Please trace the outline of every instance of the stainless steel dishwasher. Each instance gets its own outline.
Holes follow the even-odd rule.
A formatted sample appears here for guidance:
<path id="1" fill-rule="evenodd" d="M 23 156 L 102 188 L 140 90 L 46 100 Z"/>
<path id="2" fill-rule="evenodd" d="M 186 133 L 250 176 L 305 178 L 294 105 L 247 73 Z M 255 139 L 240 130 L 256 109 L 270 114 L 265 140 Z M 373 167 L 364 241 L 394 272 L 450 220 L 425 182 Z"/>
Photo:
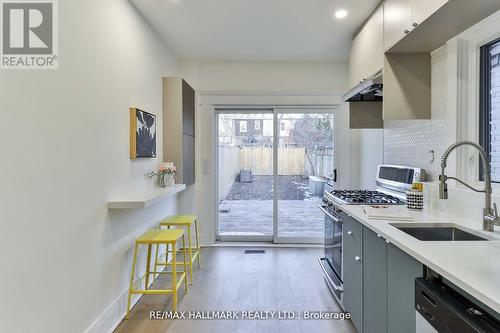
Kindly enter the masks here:
<path id="1" fill-rule="evenodd" d="M 482 332 L 493 333 L 500 332 L 500 321 L 484 311 L 461 294 L 445 284 L 439 281 L 431 281 L 424 278 L 416 278 L 415 283 L 416 331 L 418 333 L 429 333 L 433 332 L 446 333 L 466 333 L 473 332 L 477 333 Z"/>

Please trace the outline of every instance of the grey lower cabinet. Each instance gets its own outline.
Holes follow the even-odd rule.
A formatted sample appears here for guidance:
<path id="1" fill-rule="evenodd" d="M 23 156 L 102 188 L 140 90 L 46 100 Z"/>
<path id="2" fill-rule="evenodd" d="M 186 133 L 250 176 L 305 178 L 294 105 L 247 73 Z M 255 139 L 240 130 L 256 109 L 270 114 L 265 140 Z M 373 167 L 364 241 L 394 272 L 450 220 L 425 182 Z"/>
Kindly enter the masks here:
<path id="1" fill-rule="evenodd" d="M 359 333 L 363 332 L 363 302 L 362 249 L 362 237 L 363 229 L 361 224 L 351 217 L 344 218 L 343 229 L 343 266 L 344 296 L 344 304 L 347 310 L 351 313 L 352 321 Z"/>
<path id="2" fill-rule="evenodd" d="M 415 332 L 414 283 L 415 278 L 423 276 L 423 265 L 412 257 L 351 217 L 344 218 L 343 235 L 343 269 L 344 301 L 345 309 L 351 313 L 353 323 L 359 333 L 411 333 Z"/>
<path id="3" fill-rule="evenodd" d="M 388 244 L 387 249 L 387 275 L 388 297 L 387 307 L 388 319 L 388 332 L 394 333 L 401 332 L 413 333 L 416 332 L 415 321 L 416 323 L 415 296 L 415 278 L 423 276 L 423 265 L 419 262 L 392 244 Z"/>
<path id="4" fill-rule="evenodd" d="M 363 293 L 364 333 L 378 333 L 387 332 L 387 255 L 386 251 L 387 245 L 386 240 L 367 228 L 363 226 Z"/>

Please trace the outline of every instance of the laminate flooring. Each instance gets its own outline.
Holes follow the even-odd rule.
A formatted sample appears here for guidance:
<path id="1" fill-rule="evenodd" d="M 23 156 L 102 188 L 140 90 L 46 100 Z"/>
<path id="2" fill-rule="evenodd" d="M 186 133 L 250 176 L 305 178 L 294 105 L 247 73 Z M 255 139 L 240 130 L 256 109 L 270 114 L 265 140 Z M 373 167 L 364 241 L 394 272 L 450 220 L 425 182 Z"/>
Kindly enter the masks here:
<path id="1" fill-rule="evenodd" d="M 245 248 L 239 247 L 202 248 L 202 267 L 194 271 L 194 284 L 189 286 L 187 295 L 181 288 L 179 296 L 179 311 L 292 311 L 302 319 L 280 320 L 276 319 L 258 320 L 194 320 L 184 319 L 150 320 L 150 311 L 170 311 L 171 296 L 163 295 L 144 295 L 132 309 L 130 319 L 122 321 L 115 331 L 119 333 L 140 332 L 222 333 L 245 332 L 265 333 L 269 332 L 290 333 L 323 333 L 327 332 L 344 333 L 357 332 L 349 320 L 304 320 L 303 311 L 342 311 L 325 284 L 322 272 L 316 258 L 322 254 L 322 248 L 264 248 L 265 254 L 244 254 Z M 169 283 L 168 277 L 162 275 L 153 282 L 155 288 Z"/>

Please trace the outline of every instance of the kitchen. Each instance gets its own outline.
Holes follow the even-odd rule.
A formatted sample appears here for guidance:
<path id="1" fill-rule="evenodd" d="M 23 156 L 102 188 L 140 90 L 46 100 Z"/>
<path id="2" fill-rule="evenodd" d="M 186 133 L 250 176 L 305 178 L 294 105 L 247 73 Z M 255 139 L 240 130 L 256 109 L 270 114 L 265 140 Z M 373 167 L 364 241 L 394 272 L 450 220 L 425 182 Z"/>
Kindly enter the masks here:
<path id="1" fill-rule="evenodd" d="M 1 331 L 25 332 L 500 332 L 500 268 L 496 258 L 500 251 L 498 135 L 500 71 L 500 2 L 496 0 L 359 0 L 238 2 L 227 0 L 200 3 L 190 0 L 45 1 L 32 8 L 29 2 L 2 0 L 2 60 L 0 70 L 2 125 L 2 283 L 14 287 L 3 290 Z M 52 60 L 26 67 L 22 60 L 33 55 Z"/>

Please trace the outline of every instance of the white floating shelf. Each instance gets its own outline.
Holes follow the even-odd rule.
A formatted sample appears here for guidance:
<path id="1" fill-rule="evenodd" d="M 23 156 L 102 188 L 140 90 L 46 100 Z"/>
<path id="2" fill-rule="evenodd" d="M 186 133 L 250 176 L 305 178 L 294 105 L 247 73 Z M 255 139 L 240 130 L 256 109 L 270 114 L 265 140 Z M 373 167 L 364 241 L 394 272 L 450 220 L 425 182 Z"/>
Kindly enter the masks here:
<path id="1" fill-rule="evenodd" d="M 151 206 L 159 202 L 164 199 L 182 191 L 187 188 L 185 184 L 175 184 L 175 185 L 163 188 L 156 188 L 148 192 L 143 193 L 126 197 L 124 199 L 108 201 L 108 209 L 129 209 L 146 208 Z"/>

